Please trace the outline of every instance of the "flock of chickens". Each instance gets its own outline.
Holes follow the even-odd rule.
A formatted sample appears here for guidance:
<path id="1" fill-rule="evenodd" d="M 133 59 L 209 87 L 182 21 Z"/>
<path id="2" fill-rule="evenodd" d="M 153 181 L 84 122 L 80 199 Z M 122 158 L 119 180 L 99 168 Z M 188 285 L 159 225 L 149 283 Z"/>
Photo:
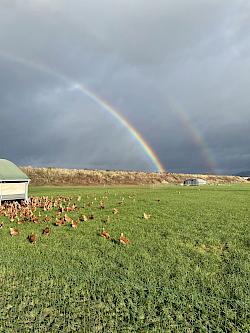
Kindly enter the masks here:
<path id="1" fill-rule="evenodd" d="M 15 202 L 5 202 L 0 208 L 0 229 L 4 228 L 4 223 L 1 218 L 2 217 L 6 217 L 11 222 L 20 225 L 28 223 L 42 224 L 43 223 L 51 223 L 57 226 L 69 226 L 76 230 L 79 224 L 79 223 L 90 220 L 94 220 L 95 218 L 93 214 L 88 216 L 81 214 L 81 210 L 87 207 L 91 207 L 95 202 L 89 202 L 83 205 L 82 200 L 80 195 L 77 199 L 77 204 L 72 203 L 72 197 L 64 196 L 60 196 L 52 199 L 46 196 L 41 197 L 32 197 L 28 203 L 22 202 L 21 203 Z M 120 235 L 119 240 L 116 240 L 110 236 L 109 232 L 103 229 L 99 234 L 100 236 L 108 240 L 117 242 L 121 244 L 126 245 L 130 243 L 129 239 L 122 233 Z M 31 243 L 36 243 L 38 239 L 38 234 L 33 233 L 27 236 L 27 240 Z M 14 237 L 19 235 L 19 229 L 15 227 L 9 228 L 10 236 Z M 51 233 L 51 228 L 47 225 L 42 231 L 43 236 L 48 237 Z M 99 209 L 103 209 L 106 207 L 103 200 L 99 202 Z M 114 215 L 119 213 L 119 209 L 114 208 L 112 212 Z M 71 213 L 77 214 L 77 220 L 70 217 Z M 143 218 L 145 219 L 149 219 L 150 215 L 144 213 Z M 110 219 L 109 215 L 104 222 L 108 222 Z M 124 199 L 118 203 L 119 204 L 124 204 Z"/>

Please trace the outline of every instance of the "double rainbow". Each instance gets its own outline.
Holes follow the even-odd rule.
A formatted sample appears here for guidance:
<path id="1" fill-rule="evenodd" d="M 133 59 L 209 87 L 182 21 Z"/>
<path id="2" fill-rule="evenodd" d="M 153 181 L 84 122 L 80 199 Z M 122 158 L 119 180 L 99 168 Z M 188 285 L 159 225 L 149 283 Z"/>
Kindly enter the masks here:
<path id="1" fill-rule="evenodd" d="M 138 143 L 154 166 L 154 169 L 159 172 L 164 172 L 165 169 L 159 158 L 153 149 L 148 143 L 138 130 L 117 110 L 101 97 L 83 85 L 82 83 L 72 79 L 64 74 L 58 72 L 43 64 L 37 63 L 33 61 L 27 60 L 23 58 L 14 56 L 10 54 L 0 51 L 0 56 L 6 58 L 6 59 L 35 69 L 44 73 L 46 73 L 60 79 L 74 87 L 75 90 L 81 91 L 84 95 L 88 97 L 97 104 L 104 110 L 105 110 L 125 128 L 127 129 L 133 139 Z"/>
<path id="2" fill-rule="evenodd" d="M 89 89 L 81 83 L 43 64 L 30 60 L 15 56 L 6 52 L 0 51 L 0 57 L 3 57 L 10 61 L 15 62 L 53 76 L 63 81 L 72 87 L 73 87 L 73 90 L 78 90 L 98 105 L 99 105 L 101 109 L 106 111 L 126 129 L 144 152 L 153 165 L 153 169 L 159 172 L 164 172 L 165 169 L 156 153 L 146 140 L 141 134 L 123 114 L 116 109 L 107 101 Z M 181 105 L 174 100 L 168 96 L 167 101 L 168 109 L 174 113 L 179 119 L 182 125 L 190 136 L 195 144 L 199 147 L 203 157 L 203 159 L 206 163 L 209 172 L 213 173 L 216 168 L 216 163 L 211 151 L 206 143 L 199 130 L 194 125 Z"/>

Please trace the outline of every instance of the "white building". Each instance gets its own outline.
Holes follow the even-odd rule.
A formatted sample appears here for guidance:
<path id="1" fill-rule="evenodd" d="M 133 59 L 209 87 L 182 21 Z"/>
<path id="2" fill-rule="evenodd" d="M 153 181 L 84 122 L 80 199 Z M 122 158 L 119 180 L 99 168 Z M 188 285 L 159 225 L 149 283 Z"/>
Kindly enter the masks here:
<path id="1" fill-rule="evenodd" d="M 23 200 L 28 201 L 28 187 L 30 180 L 27 175 L 20 170 L 16 165 L 9 161 L 4 159 L 0 159 L 0 204 L 1 206 L 1 201 L 6 200 Z"/>
<path id="2" fill-rule="evenodd" d="M 207 184 L 206 180 L 205 180 L 198 178 L 193 178 L 189 179 L 186 179 L 183 184 L 189 186 L 196 186 L 205 185 Z"/>

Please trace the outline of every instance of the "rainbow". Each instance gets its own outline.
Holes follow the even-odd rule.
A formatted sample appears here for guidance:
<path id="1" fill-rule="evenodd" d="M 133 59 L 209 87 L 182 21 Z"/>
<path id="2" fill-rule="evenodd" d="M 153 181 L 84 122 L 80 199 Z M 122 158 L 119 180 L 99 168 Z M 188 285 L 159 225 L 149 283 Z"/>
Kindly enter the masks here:
<path id="1" fill-rule="evenodd" d="M 33 61 L 27 60 L 23 58 L 14 56 L 10 54 L 0 51 L 0 56 L 5 58 L 8 60 L 30 67 L 58 78 L 64 81 L 68 84 L 70 83 L 73 88 L 82 92 L 86 96 L 88 97 L 97 104 L 104 110 L 105 110 L 125 128 L 127 129 L 133 139 L 138 143 L 152 163 L 158 172 L 164 172 L 165 169 L 159 158 L 151 146 L 147 142 L 138 130 L 117 110 L 101 97 L 86 87 L 81 83 L 63 74 L 53 70 L 49 67 L 43 64 L 37 63 Z"/>
<path id="2" fill-rule="evenodd" d="M 169 110 L 177 116 L 183 127 L 187 132 L 191 138 L 195 145 L 199 147 L 203 158 L 206 162 L 209 173 L 215 173 L 216 167 L 216 162 L 210 149 L 206 143 L 200 131 L 193 124 L 191 120 L 188 116 L 186 112 L 183 111 L 183 108 L 180 103 L 167 96 L 167 102 Z"/>

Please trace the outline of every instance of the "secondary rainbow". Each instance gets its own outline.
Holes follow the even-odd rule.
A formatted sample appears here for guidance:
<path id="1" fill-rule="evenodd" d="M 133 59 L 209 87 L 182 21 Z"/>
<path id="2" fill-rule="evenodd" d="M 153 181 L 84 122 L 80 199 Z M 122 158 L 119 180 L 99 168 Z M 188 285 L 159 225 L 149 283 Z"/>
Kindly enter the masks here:
<path id="1" fill-rule="evenodd" d="M 212 174 L 216 172 L 217 166 L 216 161 L 209 147 L 206 143 L 201 133 L 198 128 L 194 126 L 191 120 L 188 116 L 187 112 L 184 112 L 184 108 L 182 106 L 176 99 L 170 98 L 170 96 L 166 96 L 168 106 L 168 110 L 173 112 L 173 114 L 177 115 L 180 122 L 181 122 L 182 126 L 187 132 L 190 136 L 195 145 L 199 147 L 204 160 L 208 169 L 209 173 L 213 173 Z"/>
<path id="2" fill-rule="evenodd" d="M 98 95 L 86 87 L 81 83 L 67 76 L 52 69 L 46 65 L 34 62 L 35 61 L 25 59 L 20 57 L 14 56 L 8 53 L 0 51 L 0 56 L 5 58 L 8 60 L 27 66 L 54 76 L 64 81 L 68 84 L 70 84 L 73 89 L 81 91 L 85 95 L 87 96 L 97 104 L 104 110 L 105 110 L 111 115 L 123 126 L 128 130 L 134 140 L 139 144 L 154 166 L 158 172 L 164 172 L 165 169 L 159 158 L 152 148 L 145 139 L 135 127 L 117 110 L 108 102 Z"/>

